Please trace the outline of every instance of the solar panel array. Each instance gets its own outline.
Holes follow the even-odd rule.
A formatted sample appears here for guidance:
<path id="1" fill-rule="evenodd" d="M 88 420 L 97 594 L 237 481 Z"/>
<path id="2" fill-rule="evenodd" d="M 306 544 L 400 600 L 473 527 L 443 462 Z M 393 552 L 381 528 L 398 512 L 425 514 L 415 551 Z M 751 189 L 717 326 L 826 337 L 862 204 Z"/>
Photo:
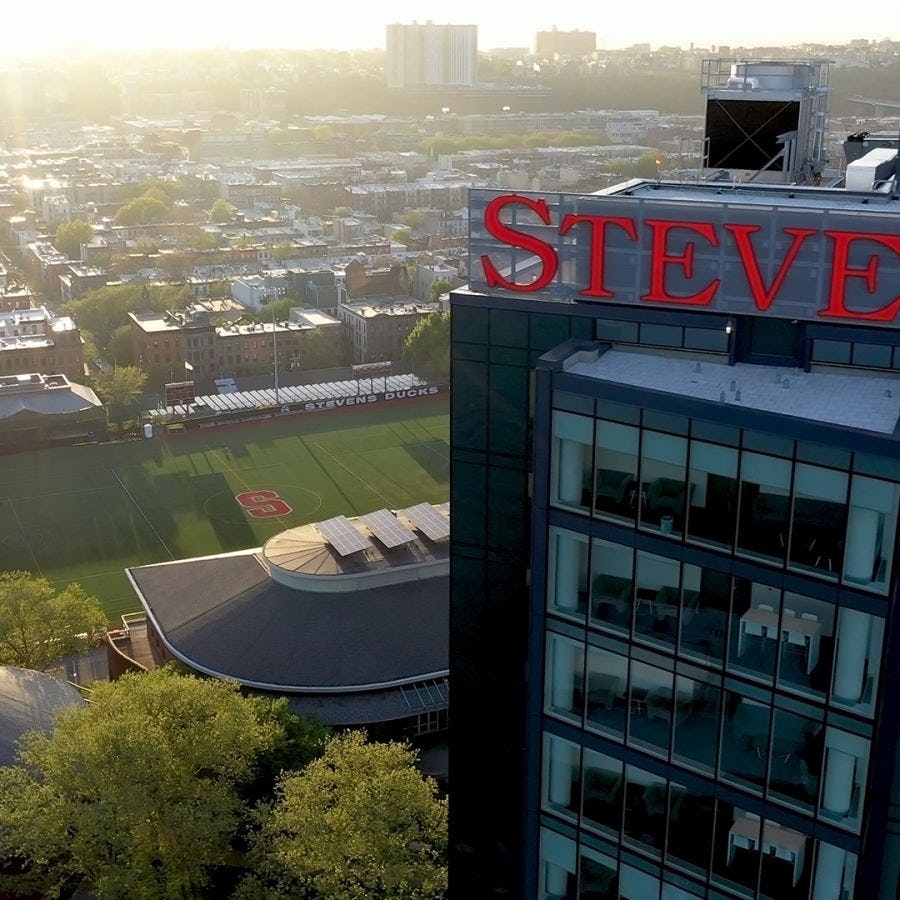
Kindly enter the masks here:
<path id="1" fill-rule="evenodd" d="M 386 508 L 361 516 L 361 519 L 377 538 L 388 548 L 394 548 L 410 542 L 416 540 L 416 534 L 396 519 L 394 515 Z"/>
<path id="2" fill-rule="evenodd" d="M 355 552 L 373 547 L 372 542 L 365 536 L 343 514 L 315 524 L 315 527 L 324 538 L 328 541 L 341 556 L 346 556 Z"/>
<path id="3" fill-rule="evenodd" d="M 205 407 L 217 413 L 227 413 L 299 403 L 350 398 L 373 391 L 399 391 L 411 389 L 426 383 L 413 374 L 405 374 L 371 379 L 353 380 L 280 387 L 277 398 L 273 388 L 259 390 L 198 396 L 192 404 L 182 404 L 151 413 L 159 416 L 164 413 L 186 415 L 198 412 L 197 407 Z"/>
<path id="4" fill-rule="evenodd" d="M 437 511 L 431 504 L 423 502 L 414 506 L 398 511 L 412 521 L 416 527 L 420 530 L 430 539 L 436 541 L 449 537 L 450 529 L 448 518 Z"/>
<path id="5" fill-rule="evenodd" d="M 425 680 L 402 686 L 400 690 L 410 710 L 416 710 L 446 706 L 449 702 L 449 679 L 445 677 Z"/>

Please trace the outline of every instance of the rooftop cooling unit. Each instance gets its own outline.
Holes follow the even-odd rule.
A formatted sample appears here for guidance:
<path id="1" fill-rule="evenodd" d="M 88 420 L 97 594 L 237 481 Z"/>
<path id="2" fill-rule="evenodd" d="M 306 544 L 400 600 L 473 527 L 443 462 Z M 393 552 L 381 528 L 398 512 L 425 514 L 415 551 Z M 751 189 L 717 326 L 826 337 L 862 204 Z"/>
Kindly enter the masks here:
<path id="1" fill-rule="evenodd" d="M 762 61 L 704 60 L 702 71 L 702 90 L 706 97 L 704 168 L 736 170 L 751 173 L 749 178 L 790 183 L 816 183 L 820 177 L 824 163 L 824 144 L 828 94 L 827 79 L 829 63 L 818 60 L 792 61 Z"/>

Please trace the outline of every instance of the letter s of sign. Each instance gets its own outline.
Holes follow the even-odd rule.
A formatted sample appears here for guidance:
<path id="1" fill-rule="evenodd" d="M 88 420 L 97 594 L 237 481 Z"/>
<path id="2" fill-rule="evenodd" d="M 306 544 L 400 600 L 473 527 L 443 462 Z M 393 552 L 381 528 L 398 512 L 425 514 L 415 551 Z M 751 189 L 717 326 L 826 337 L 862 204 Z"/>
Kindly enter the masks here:
<path id="1" fill-rule="evenodd" d="M 539 291 L 546 287 L 555 278 L 558 268 L 558 256 L 553 246 L 532 235 L 514 229 L 502 222 L 500 216 L 503 209 L 510 204 L 520 204 L 533 211 L 545 225 L 549 225 L 551 218 L 549 207 L 544 199 L 535 200 L 528 197 L 516 195 L 502 195 L 491 200 L 485 209 L 484 218 L 485 228 L 489 234 L 498 240 L 513 247 L 517 247 L 539 257 L 542 263 L 541 273 L 533 282 L 522 284 L 509 280 L 502 275 L 487 255 L 482 255 L 481 260 L 487 285 L 492 288 L 500 287 L 504 289 L 529 293 Z"/>

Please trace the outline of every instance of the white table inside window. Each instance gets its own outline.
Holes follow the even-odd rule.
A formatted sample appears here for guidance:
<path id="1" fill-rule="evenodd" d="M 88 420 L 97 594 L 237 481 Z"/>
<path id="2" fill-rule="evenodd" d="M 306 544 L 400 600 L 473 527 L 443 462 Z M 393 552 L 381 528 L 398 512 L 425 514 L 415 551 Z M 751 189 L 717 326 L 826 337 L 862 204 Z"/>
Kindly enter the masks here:
<path id="1" fill-rule="evenodd" d="M 732 862 L 735 848 L 752 849 L 760 848 L 761 852 L 789 862 L 793 870 L 793 884 L 795 887 L 802 875 L 805 862 L 806 837 L 800 833 L 767 821 L 762 830 L 762 841 L 760 846 L 760 822 L 756 817 L 738 816 L 729 832 L 729 838 L 727 864 Z"/>
<path id="2" fill-rule="evenodd" d="M 782 616 L 780 624 L 778 612 L 753 607 L 742 615 L 740 621 L 738 645 L 738 655 L 743 654 L 746 634 L 775 640 L 779 635 L 788 644 L 804 647 L 806 651 L 806 673 L 809 674 L 818 662 L 822 625 L 816 620 L 788 615 Z"/>
<path id="3" fill-rule="evenodd" d="M 784 616 L 782 620 L 782 639 L 788 644 L 806 648 L 806 673 L 810 674 L 818 662 L 822 627 L 819 621 L 811 619 L 807 619 L 797 616 Z"/>

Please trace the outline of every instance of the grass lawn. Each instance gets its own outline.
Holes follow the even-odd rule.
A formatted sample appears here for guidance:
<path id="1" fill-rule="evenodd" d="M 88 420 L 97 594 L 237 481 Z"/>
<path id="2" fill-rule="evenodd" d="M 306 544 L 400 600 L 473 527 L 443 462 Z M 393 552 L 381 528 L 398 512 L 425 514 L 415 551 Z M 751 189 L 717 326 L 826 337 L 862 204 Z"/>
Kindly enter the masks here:
<path id="1" fill-rule="evenodd" d="M 442 502 L 448 499 L 448 420 L 446 399 L 417 405 L 282 418 L 218 429 L 198 430 L 169 438 L 28 452 L 0 458 L 0 569 L 28 569 L 60 584 L 75 580 L 100 599 L 111 619 L 140 608 L 123 571 L 128 566 L 256 547 L 286 528 L 340 514 L 351 516 L 384 507 L 397 508 L 423 501 Z M 252 518 L 234 499 L 244 491 L 274 491 L 292 508 L 290 514 L 271 518 Z"/>

